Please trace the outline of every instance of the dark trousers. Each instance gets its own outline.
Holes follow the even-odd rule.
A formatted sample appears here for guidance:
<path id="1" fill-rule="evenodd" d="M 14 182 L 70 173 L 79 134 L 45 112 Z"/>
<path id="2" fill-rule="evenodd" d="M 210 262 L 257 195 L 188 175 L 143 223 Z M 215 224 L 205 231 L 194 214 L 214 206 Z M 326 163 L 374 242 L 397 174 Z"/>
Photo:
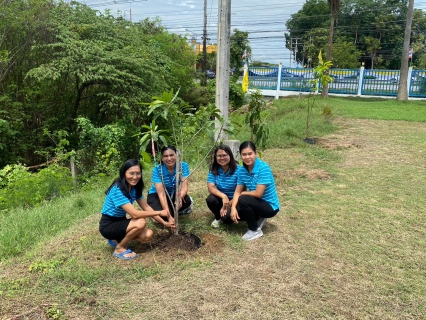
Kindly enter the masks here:
<path id="1" fill-rule="evenodd" d="M 148 205 L 150 205 L 154 211 L 159 211 L 163 210 L 157 193 L 151 193 L 153 194 L 148 194 L 147 201 Z M 184 201 L 182 201 L 182 206 L 179 210 L 179 213 L 180 212 L 186 209 L 191 206 L 191 200 L 190 198 L 187 194 L 184 198 Z M 168 196 L 167 198 L 166 196 L 170 214 L 174 217 L 174 208 L 175 196 L 174 194 L 171 200 L 172 200 L 171 202 Z"/>
<path id="2" fill-rule="evenodd" d="M 226 224 L 232 224 L 232 220 L 230 217 L 230 210 L 228 210 L 228 212 L 226 216 L 222 217 L 221 218 L 220 211 L 223 206 L 223 204 L 222 199 L 212 194 L 211 194 L 207 197 L 206 201 L 208 208 L 212 211 L 214 215 L 216 220 L 218 220 L 222 219 L 222 221 Z"/>
<path id="3" fill-rule="evenodd" d="M 279 209 L 274 210 L 269 203 L 261 199 L 246 195 L 241 195 L 238 200 L 237 208 L 238 214 L 240 218 L 239 221 L 246 221 L 248 225 L 248 229 L 255 231 L 257 230 L 257 221 L 261 218 L 270 218 L 274 216 L 278 213 Z"/>

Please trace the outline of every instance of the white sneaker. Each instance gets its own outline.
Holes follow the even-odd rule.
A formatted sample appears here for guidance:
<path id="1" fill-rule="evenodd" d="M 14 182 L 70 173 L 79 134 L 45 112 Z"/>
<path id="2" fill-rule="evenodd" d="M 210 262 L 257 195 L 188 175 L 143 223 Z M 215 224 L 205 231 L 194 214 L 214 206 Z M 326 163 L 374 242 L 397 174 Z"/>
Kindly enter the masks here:
<path id="1" fill-rule="evenodd" d="M 255 230 L 257 231 L 248 230 L 242 237 L 242 239 L 248 241 L 253 240 L 259 238 L 263 236 L 263 234 L 262 230 Z"/>
<path id="2" fill-rule="evenodd" d="M 214 228 L 218 228 L 223 222 L 221 219 L 217 220 L 215 219 L 211 224 L 212 227 Z"/>
<path id="3" fill-rule="evenodd" d="M 257 222 L 257 227 L 258 225 L 257 231 L 261 230 L 267 219 L 268 218 L 260 218 Z"/>

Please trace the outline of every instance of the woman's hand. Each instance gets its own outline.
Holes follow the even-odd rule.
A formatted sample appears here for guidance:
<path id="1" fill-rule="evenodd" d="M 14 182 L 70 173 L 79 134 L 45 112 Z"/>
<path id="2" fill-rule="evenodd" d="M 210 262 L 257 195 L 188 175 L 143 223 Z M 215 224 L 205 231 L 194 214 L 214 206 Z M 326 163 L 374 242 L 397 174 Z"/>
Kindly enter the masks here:
<path id="1" fill-rule="evenodd" d="M 168 219 L 168 221 L 165 221 L 164 226 L 164 227 L 169 228 L 171 228 L 172 233 L 173 232 L 175 228 L 175 221 L 173 217 L 169 216 Z"/>
<path id="2" fill-rule="evenodd" d="M 222 217 L 226 215 L 229 208 L 230 210 L 231 206 L 231 202 L 232 203 L 226 195 L 224 194 L 222 198 L 222 201 L 223 205 L 220 211 L 220 214 Z"/>
<path id="3" fill-rule="evenodd" d="M 159 210 L 159 215 L 162 217 L 169 217 L 170 215 L 169 211 L 167 210 L 161 210 L 160 212 Z"/>
<path id="4" fill-rule="evenodd" d="M 229 208 L 223 207 L 222 207 L 220 211 L 220 216 L 222 217 L 226 216 L 228 209 Z"/>
<path id="5" fill-rule="evenodd" d="M 230 201 L 228 197 L 224 194 L 224 196 L 222 198 L 223 207 L 227 207 L 228 209 L 230 206 Z"/>
<path id="6" fill-rule="evenodd" d="M 234 223 L 235 222 L 237 225 L 238 223 L 238 219 L 240 219 L 240 218 L 236 209 L 237 208 L 232 208 L 231 210 L 231 214 L 230 216 Z"/>

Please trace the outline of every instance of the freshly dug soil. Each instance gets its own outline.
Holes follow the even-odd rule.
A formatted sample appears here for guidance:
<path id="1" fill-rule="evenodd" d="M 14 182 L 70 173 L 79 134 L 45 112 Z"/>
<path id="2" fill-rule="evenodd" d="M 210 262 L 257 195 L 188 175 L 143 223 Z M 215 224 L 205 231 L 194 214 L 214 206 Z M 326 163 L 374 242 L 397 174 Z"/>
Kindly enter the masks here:
<path id="1" fill-rule="evenodd" d="M 194 234 L 181 232 L 179 235 L 171 234 L 169 230 L 156 230 L 153 239 L 148 243 L 141 244 L 134 242 L 130 242 L 130 248 L 140 256 L 144 264 L 148 266 L 153 264 L 162 263 L 167 263 L 176 259 L 189 258 L 196 256 L 200 258 L 206 257 L 207 258 L 211 255 L 222 251 L 224 247 L 223 239 L 215 234 L 205 233 L 198 236 Z"/>
<path id="2" fill-rule="evenodd" d="M 156 243 L 152 244 L 152 247 L 166 252 L 172 251 L 176 249 L 178 250 L 193 251 L 199 249 L 202 245 L 201 239 L 197 236 L 193 234 L 187 233 L 176 234 L 166 234 L 161 237 L 161 236 L 156 239 Z"/>

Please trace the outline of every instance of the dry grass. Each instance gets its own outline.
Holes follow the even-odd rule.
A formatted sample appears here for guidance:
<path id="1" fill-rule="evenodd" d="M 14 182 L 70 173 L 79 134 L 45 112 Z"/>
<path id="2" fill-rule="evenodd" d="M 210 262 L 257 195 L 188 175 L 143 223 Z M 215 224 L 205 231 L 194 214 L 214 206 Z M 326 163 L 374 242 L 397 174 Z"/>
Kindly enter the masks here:
<path id="1" fill-rule="evenodd" d="M 266 223 L 263 238 L 244 244 L 239 239 L 245 230 L 243 225 L 213 231 L 208 226 L 212 219 L 203 202 L 206 194 L 205 177 L 202 173 L 193 177 L 190 185 L 198 206 L 192 215 L 181 219 L 182 229 L 198 233 L 205 244 L 196 252 L 164 251 L 145 245 L 136 245 L 132 248 L 141 256 L 131 262 L 113 259 L 111 251 L 97 233 L 98 216 L 93 216 L 41 248 L 36 248 L 24 257 L 3 264 L 0 273 L 2 288 L 0 317 L 15 319 L 45 319 L 47 306 L 60 311 L 58 318 L 77 319 L 426 319 L 426 228 L 425 215 L 426 173 L 425 158 L 426 123 L 390 121 L 339 120 L 342 128 L 337 134 L 322 138 L 312 150 L 302 149 L 267 150 L 262 157 L 270 163 L 276 176 L 282 207 L 281 213 Z M 36 261 L 51 261 L 60 260 L 60 266 L 52 271 L 29 272 L 28 267 Z M 12 291 L 11 279 L 18 289 Z M 165 231 L 157 230 L 157 238 Z M 320 153 L 325 150 L 329 158 Z"/>

